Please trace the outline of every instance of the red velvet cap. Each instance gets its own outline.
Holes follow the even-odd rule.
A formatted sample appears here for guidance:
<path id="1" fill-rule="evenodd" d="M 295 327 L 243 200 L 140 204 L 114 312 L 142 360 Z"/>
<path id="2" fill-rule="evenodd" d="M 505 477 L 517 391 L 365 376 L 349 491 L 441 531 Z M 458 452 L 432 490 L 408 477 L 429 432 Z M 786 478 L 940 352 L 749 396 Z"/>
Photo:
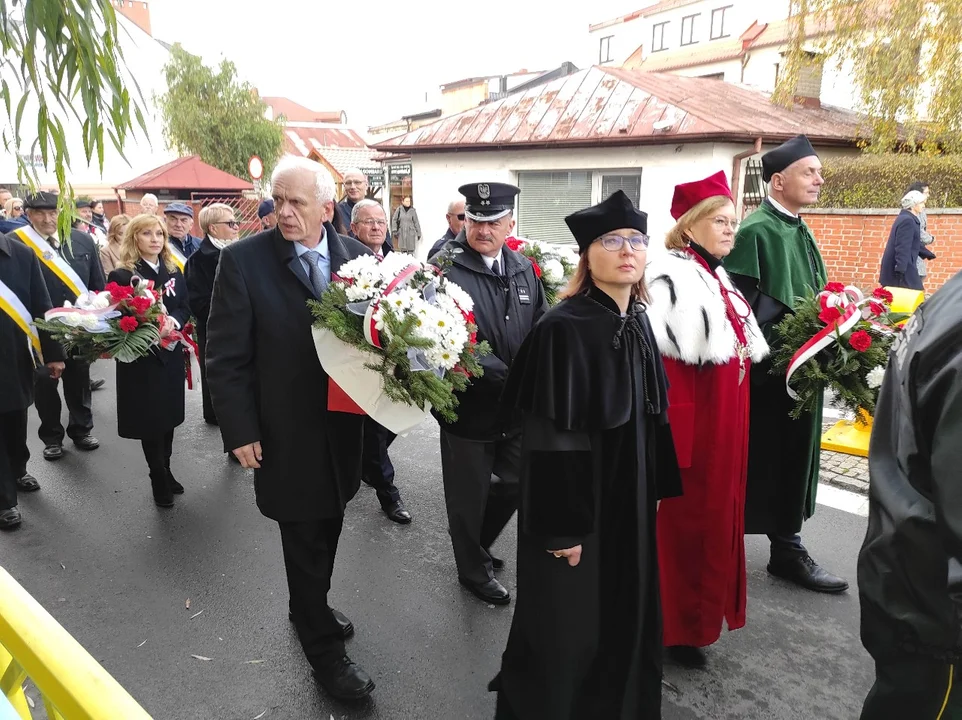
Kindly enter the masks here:
<path id="1" fill-rule="evenodd" d="M 675 186 L 671 207 L 671 215 L 676 221 L 692 208 L 700 202 L 711 197 L 722 196 L 732 199 L 731 191 L 724 171 L 720 171 L 709 177 L 698 181 L 680 184 Z"/>

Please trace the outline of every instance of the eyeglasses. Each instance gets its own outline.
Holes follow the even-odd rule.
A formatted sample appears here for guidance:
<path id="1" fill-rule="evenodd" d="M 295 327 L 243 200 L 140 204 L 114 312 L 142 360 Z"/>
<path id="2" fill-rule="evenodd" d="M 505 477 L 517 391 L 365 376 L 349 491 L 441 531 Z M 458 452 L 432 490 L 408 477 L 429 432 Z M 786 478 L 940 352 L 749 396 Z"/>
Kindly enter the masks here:
<path id="1" fill-rule="evenodd" d="M 383 226 L 387 226 L 387 220 L 366 219 L 366 220 L 357 221 L 356 225 L 357 224 L 365 225 L 370 227 Z"/>
<path id="2" fill-rule="evenodd" d="M 722 231 L 727 227 L 730 227 L 733 232 L 738 230 L 740 223 L 739 221 L 719 216 L 720 217 L 713 218 L 711 222 L 716 229 Z"/>
<path id="3" fill-rule="evenodd" d="M 649 244 L 650 238 L 645 234 L 638 234 L 630 237 L 626 237 L 619 235 L 606 235 L 600 238 L 600 242 L 603 248 L 610 252 L 618 252 L 622 250 L 626 242 L 630 245 L 632 251 L 643 251 L 647 249 Z"/>
<path id="4" fill-rule="evenodd" d="M 465 215 L 464 213 L 460 213 L 456 215 L 456 216 L 459 221 L 464 221 L 465 219 Z"/>
<path id="5" fill-rule="evenodd" d="M 224 224 L 230 227 L 235 229 L 239 227 L 239 223 L 235 220 L 228 221 L 219 221 L 212 224 Z"/>

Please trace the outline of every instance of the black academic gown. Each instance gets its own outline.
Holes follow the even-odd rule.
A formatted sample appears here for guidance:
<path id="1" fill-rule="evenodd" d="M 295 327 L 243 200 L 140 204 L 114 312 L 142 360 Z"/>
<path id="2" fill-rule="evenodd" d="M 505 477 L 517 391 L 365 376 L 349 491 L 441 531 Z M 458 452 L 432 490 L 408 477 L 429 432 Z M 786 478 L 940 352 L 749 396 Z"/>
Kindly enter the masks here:
<path id="1" fill-rule="evenodd" d="M 520 720 L 651 719 L 660 718 L 662 645 L 655 526 L 656 500 L 681 494 L 680 479 L 667 419 L 667 380 L 652 332 L 643 311 L 626 322 L 609 296 L 594 288 L 589 295 L 565 299 L 534 328 L 513 365 L 503 398 L 505 412 L 521 412 L 524 420 L 516 609 L 499 676 L 492 683 Z M 579 545 L 584 549 L 579 566 L 573 568 L 547 551 Z"/>
<path id="2" fill-rule="evenodd" d="M 156 346 L 147 355 L 129 363 L 117 362 L 116 375 L 118 431 L 119 437 L 137 439 L 157 439 L 183 423 L 185 415 L 185 358 L 182 344 L 170 350 Z M 141 259 L 134 268 L 137 275 L 154 283 L 154 289 L 162 293 L 164 305 L 169 315 L 179 323 L 181 328 L 187 324 L 191 315 L 184 278 L 179 269 L 168 271 L 162 261 L 157 272 Z M 108 281 L 129 286 L 133 272 L 119 267 L 108 275 Z"/>

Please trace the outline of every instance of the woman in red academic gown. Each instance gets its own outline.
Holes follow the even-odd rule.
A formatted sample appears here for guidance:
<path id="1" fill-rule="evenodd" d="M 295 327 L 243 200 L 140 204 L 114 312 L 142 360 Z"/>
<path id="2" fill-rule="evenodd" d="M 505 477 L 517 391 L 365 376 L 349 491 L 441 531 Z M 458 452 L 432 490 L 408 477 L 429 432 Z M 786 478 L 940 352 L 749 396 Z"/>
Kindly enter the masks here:
<path id="1" fill-rule="evenodd" d="M 664 643 L 671 658 L 685 666 L 700 667 L 707 661 L 702 649 L 718 640 L 724 620 L 731 631 L 745 625 L 746 583 L 744 540 L 744 507 L 747 475 L 749 414 L 749 366 L 768 355 L 768 348 L 747 301 L 736 291 L 720 262 L 732 250 L 737 223 L 735 209 L 723 171 L 703 180 L 676 186 L 671 211 L 677 223 L 666 238 L 667 252 L 653 253 L 645 274 L 652 298 L 648 313 L 669 380 L 669 417 L 685 491 L 683 496 L 664 500 L 658 517 L 657 532 L 664 624 Z"/>

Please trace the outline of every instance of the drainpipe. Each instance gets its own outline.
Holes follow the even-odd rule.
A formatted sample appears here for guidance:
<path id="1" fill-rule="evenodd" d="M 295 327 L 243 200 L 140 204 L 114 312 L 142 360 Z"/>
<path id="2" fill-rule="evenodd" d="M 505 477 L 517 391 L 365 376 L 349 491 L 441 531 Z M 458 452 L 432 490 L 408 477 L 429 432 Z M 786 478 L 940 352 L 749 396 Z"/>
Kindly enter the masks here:
<path id="1" fill-rule="evenodd" d="M 742 209 L 742 200 L 743 194 L 740 187 L 741 179 L 741 162 L 745 159 L 757 154 L 761 152 L 763 138 L 760 136 L 755 139 L 753 149 L 736 154 L 733 159 L 732 182 L 732 191 L 736 196 L 736 213 L 740 213 Z"/>

